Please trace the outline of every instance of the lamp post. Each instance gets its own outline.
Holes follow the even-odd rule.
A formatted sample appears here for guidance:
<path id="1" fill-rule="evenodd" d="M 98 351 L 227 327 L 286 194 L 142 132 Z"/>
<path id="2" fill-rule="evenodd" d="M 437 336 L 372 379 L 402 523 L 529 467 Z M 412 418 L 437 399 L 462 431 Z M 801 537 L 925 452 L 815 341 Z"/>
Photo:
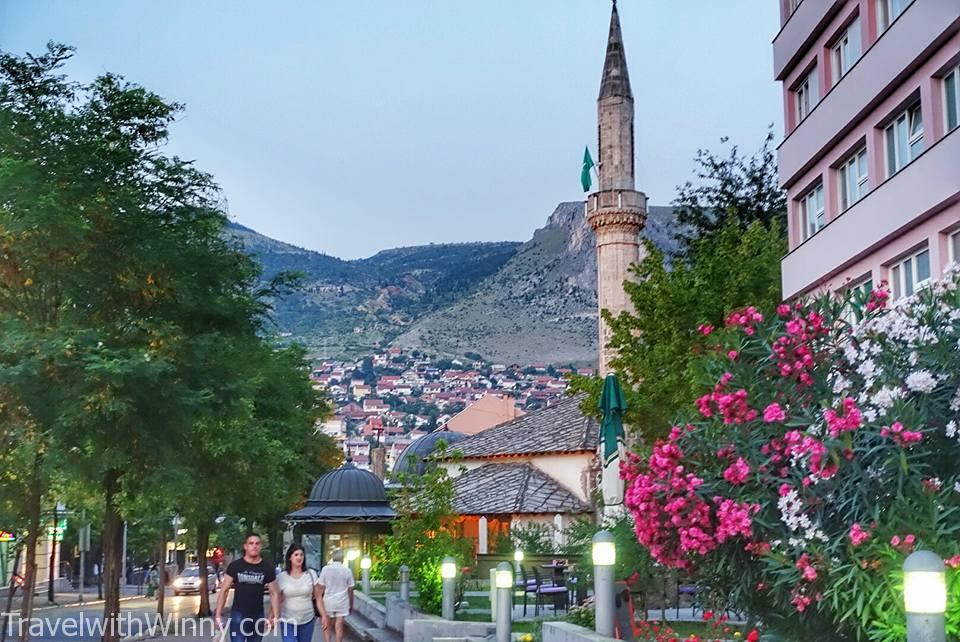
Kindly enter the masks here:
<path id="1" fill-rule="evenodd" d="M 514 553 L 514 568 L 516 575 L 521 575 L 521 564 L 524 559 L 524 552 L 518 548 Z"/>
<path id="2" fill-rule="evenodd" d="M 368 556 L 361 557 L 360 565 L 362 577 L 362 589 L 365 594 L 369 596 L 370 594 L 370 571 L 372 564 L 371 558 Z"/>
<path id="3" fill-rule="evenodd" d="M 918 550 L 908 556 L 903 565 L 904 579 L 904 593 L 907 627 L 907 642 L 945 642 L 945 625 L 946 593 L 945 566 L 943 560 L 932 551 Z"/>
<path id="4" fill-rule="evenodd" d="M 456 561 L 450 556 L 446 556 L 441 563 L 442 593 L 442 616 L 444 619 L 451 620 L 455 619 L 455 608 L 454 601 L 456 570 Z"/>
<path id="5" fill-rule="evenodd" d="M 407 565 L 403 565 L 399 568 L 400 578 L 400 599 L 405 602 L 409 602 L 409 592 L 410 588 L 409 575 L 409 568 Z"/>
<path id="6" fill-rule="evenodd" d="M 511 625 L 513 606 L 512 602 L 514 583 L 513 573 L 508 562 L 501 562 L 497 566 L 495 574 L 495 582 L 497 591 L 496 604 L 496 642 L 511 642 Z"/>
<path id="7" fill-rule="evenodd" d="M 608 637 L 613 637 L 615 629 L 615 597 L 614 566 L 616 558 L 616 554 L 613 535 L 608 531 L 604 530 L 597 533 L 592 540 L 592 556 L 594 567 L 595 623 L 595 633 Z"/>

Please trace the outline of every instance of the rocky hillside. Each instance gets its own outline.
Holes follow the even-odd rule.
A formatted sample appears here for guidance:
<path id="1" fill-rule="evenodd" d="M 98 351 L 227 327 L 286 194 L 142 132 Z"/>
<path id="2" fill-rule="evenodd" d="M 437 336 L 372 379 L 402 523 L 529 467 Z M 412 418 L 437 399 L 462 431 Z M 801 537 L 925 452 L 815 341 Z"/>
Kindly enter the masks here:
<path id="1" fill-rule="evenodd" d="M 495 274 L 490 277 L 471 294 L 450 306 L 428 315 L 416 322 L 392 343 L 400 346 L 453 355 L 474 352 L 491 361 L 524 364 L 532 362 L 591 364 L 597 362 L 597 330 L 596 259 L 593 235 L 586 222 L 583 202 L 560 203 L 544 226 Z M 643 235 L 668 252 L 675 249 L 673 213 L 670 207 L 651 207 Z"/>
<path id="2" fill-rule="evenodd" d="M 230 230 L 264 265 L 267 278 L 283 270 L 304 272 L 304 289 L 275 302 L 274 320 L 279 333 L 305 344 L 313 356 L 358 357 L 389 344 L 440 355 L 461 356 L 466 352 L 478 353 L 490 361 L 594 364 L 597 352 L 596 265 L 593 236 L 585 220 L 583 202 L 561 203 L 529 242 L 442 244 L 386 250 L 366 259 L 347 261 L 277 241 L 234 223 Z M 644 235 L 665 251 L 675 249 L 672 208 L 651 207 Z"/>
<path id="3" fill-rule="evenodd" d="M 318 356 L 344 357 L 370 354 L 373 348 L 385 345 L 422 316 L 451 305 L 474 290 L 485 278 L 497 272 L 515 253 L 520 242 L 445 244 L 387 250 L 365 259 L 347 261 L 277 241 L 237 224 L 231 224 L 229 232 L 264 264 L 264 277 L 269 278 L 284 270 L 303 273 L 302 289 L 274 302 L 273 320 L 279 333 L 306 345 L 311 354 Z"/>

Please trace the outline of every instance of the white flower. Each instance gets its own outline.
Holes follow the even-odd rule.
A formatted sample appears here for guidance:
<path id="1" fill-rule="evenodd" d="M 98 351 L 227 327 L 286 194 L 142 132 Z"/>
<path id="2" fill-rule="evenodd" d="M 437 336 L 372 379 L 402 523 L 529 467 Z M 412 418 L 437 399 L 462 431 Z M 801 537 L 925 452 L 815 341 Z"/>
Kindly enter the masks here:
<path id="1" fill-rule="evenodd" d="M 959 493 L 960 493 L 960 482 L 956 482 L 954 486 L 954 490 Z"/>
<path id="2" fill-rule="evenodd" d="M 951 420 L 946 424 L 945 431 L 947 438 L 955 438 L 957 431 L 957 426 L 955 421 Z"/>
<path id="3" fill-rule="evenodd" d="M 905 382 L 908 388 L 914 391 L 925 393 L 929 393 L 933 391 L 936 386 L 936 377 L 926 370 L 919 370 L 908 375 Z"/>
<path id="4" fill-rule="evenodd" d="M 882 410 L 886 410 L 892 407 L 895 400 L 903 396 L 903 390 L 897 387 L 884 386 L 871 398 L 871 403 Z"/>
<path id="5" fill-rule="evenodd" d="M 838 375 L 835 380 L 833 384 L 833 390 L 834 394 L 840 394 L 849 388 L 851 384 L 850 380 Z"/>
<path id="6" fill-rule="evenodd" d="M 954 411 L 960 411 L 960 388 L 958 388 L 950 403 L 950 409 Z"/>
<path id="7" fill-rule="evenodd" d="M 878 414 L 876 410 L 872 409 L 865 409 L 862 413 L 867 422 L 872 423 L 877 419 Z"/>

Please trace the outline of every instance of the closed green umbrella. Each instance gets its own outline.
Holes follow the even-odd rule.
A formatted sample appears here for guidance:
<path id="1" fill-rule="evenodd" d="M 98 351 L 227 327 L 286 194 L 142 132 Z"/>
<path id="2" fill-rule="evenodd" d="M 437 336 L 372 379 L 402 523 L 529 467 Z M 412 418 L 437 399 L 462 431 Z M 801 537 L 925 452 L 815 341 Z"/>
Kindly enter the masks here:
<path id="1" fill-rule="evenodd" d="M 603 461 L 602 478 L 602 493 L 605 506 L 614 507 L 623 503 L 623 483 L 620 477 L 620 453 L 624 440 L 623 415 L 627 408 L 623 392 L 615 374 L 608 374 L 605 379 L 602 393 L 598 405 L 602 415 L 600 430 L 601 452 Z"/>
<path id="2" fill-rule="evenodd" d="M 625 436 L 622 418 L 627 409 L 626 403 L 622 389 L 616 376 L 611 373 L 606 376 L 598 406 L 602 416 L 600 432 L 600 438 L 603 445 L 602 449 L 604 466 L 612 462 L 619 454 L 619 447 L 623 442 Z"/>

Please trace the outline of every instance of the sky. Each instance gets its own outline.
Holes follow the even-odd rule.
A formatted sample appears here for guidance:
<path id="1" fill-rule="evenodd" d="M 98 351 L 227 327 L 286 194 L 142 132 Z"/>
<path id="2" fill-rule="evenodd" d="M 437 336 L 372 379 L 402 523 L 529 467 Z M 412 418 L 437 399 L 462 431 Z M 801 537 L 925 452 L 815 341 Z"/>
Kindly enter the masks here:
<path id="1" fill-rule="evenodd" d="M 193 160 L 221 184 L 232 220 L 279 240 L 347 259 L 365 257 L 387 248 L 434 243 L 530 239 L 560 201 L 584 199 L 579 179 L 584 144 L 597 156 L 596 104 L 610 15 L 609 0 L 225 0 L 145 2 L 118 0 L 0 0 L 0 49 L 17 54 L 40 51 L 50 39 L 78 47 L 66 73 L 80 82 L 111 71 L 186 107 L 171 132 L 168 152 Z M 772 0 L 620 0 L 618 4 L 636 108 L 635 125 L 637 186 L 654 206 L 670 204 L 678 185 L 692 178 L 697 148 L 723 150 L 721 136 L 751 152 L 759 148 L 771 123 L 778 141 L 782 136 L 782 96 L 773 78 L 771 42 L 779 27 L 778 3 Z"/>

